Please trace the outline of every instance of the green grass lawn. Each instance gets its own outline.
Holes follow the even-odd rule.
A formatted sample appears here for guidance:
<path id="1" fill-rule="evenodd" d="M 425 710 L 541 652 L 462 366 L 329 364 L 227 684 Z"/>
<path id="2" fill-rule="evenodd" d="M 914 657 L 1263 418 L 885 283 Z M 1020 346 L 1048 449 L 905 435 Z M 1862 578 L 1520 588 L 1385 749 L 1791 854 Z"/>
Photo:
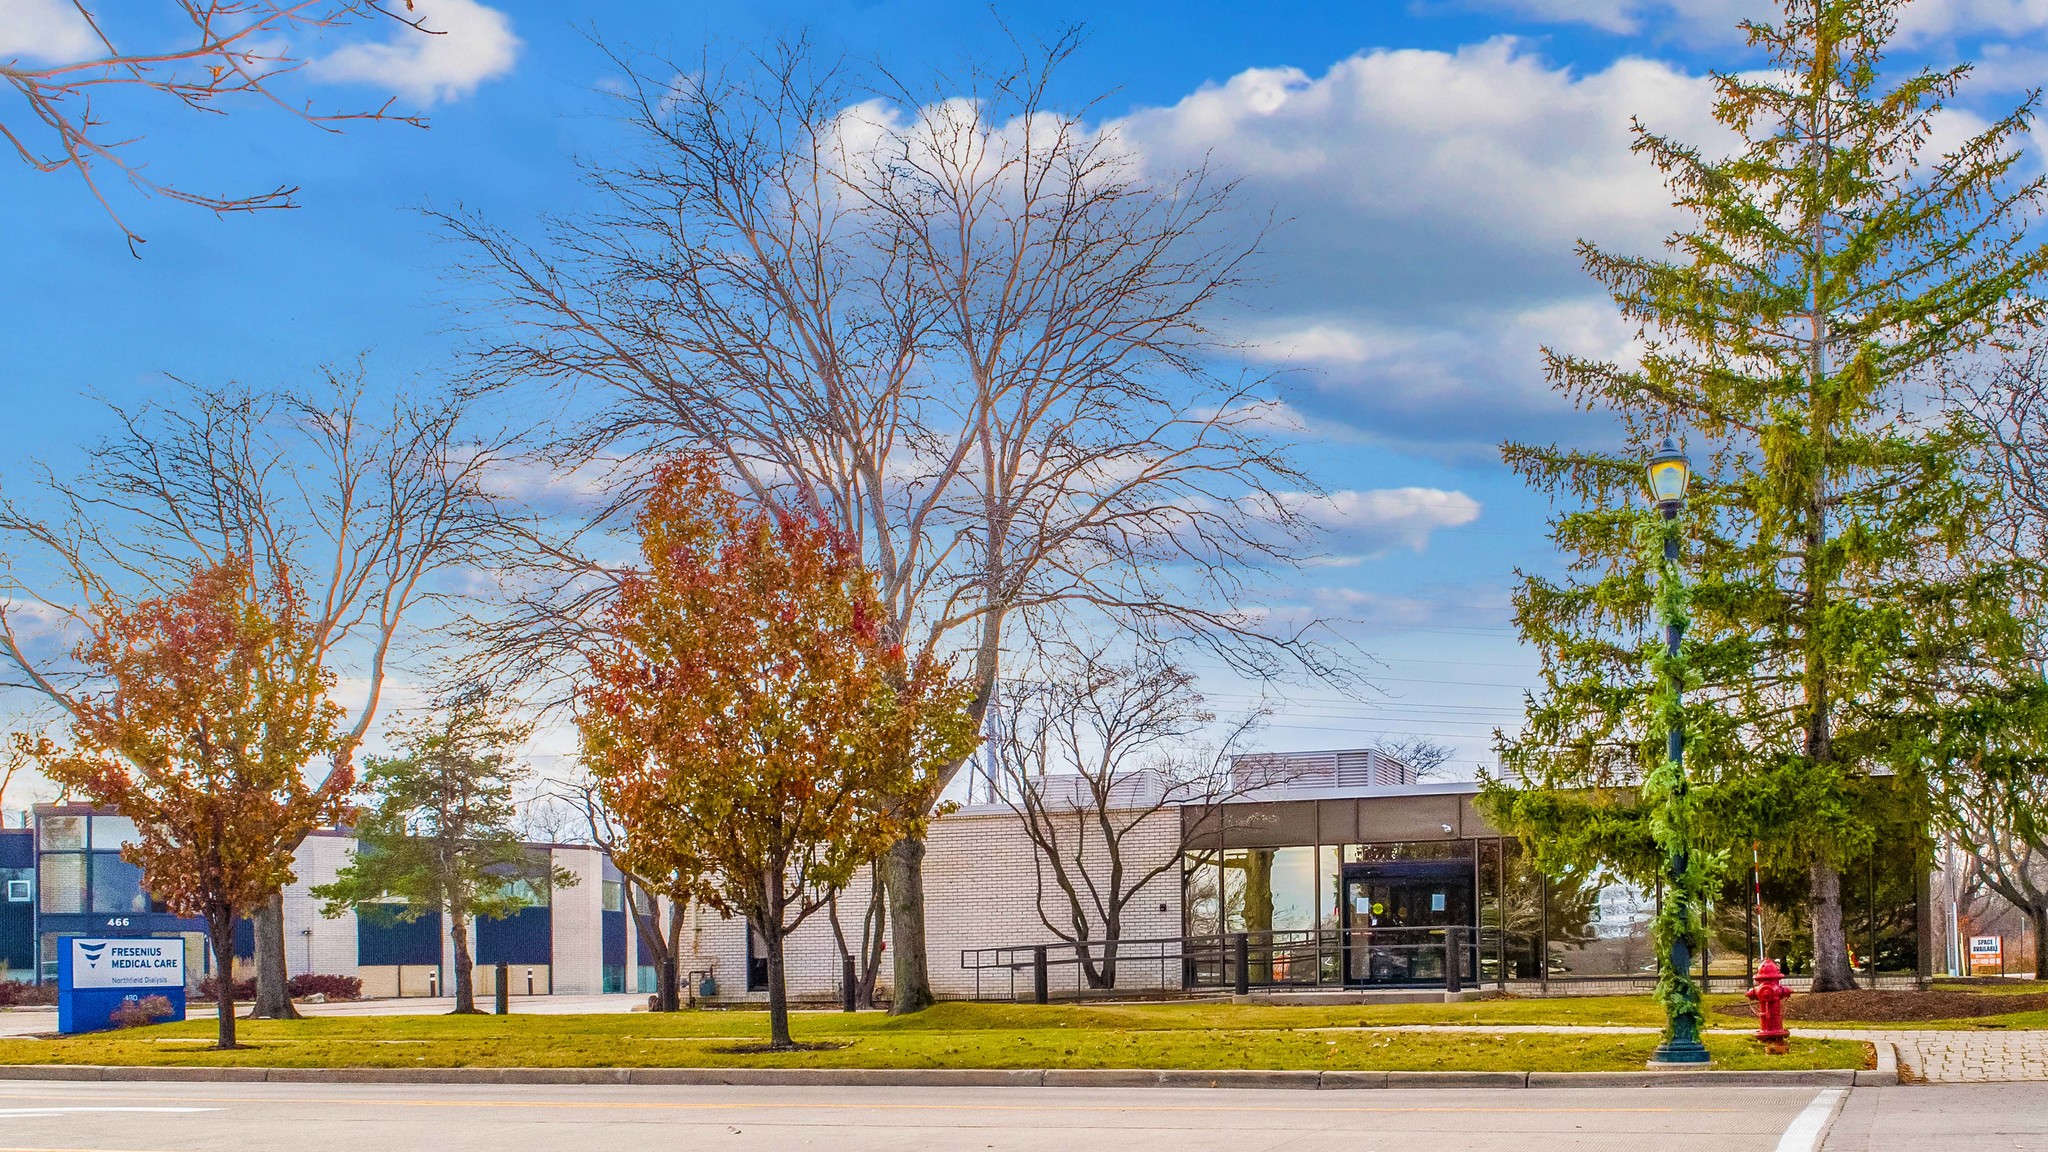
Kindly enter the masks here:
<path id="1" fill-rule="evenodd" d="M 1605 1008 L 1555 1001 L 1502 1001 L 1489 1004 L 1295 1008 L 1196 1004 L 1089 1007 L 947 1003 L 914 1017 L 893 1019 L 881 1014 L 798 1013 L 792 1027 L 798 1041 L 841 1045 L 827 1050 L 772 1054 L 736 1053 L 722 1050 L 766 1038 L 765 1015 L 749 1011 L 684 1012 L 671 1015 L 329 1017 L 292 1021 L 244 1021 L 240 1028 L 246 1051 L 209 1052 L 214 1024 L 202 1020 L 78 1038 L 0 1040 L 0 1064 L 254 1065 L 291 1067 L 600 1066 L 951 1068 L 1119 1068 L 1437 1070 L 1640 1070 L 1656 1042 L 1655 1036 L 1380 1032 L 1350 1030 L 1363 1026 L 1409 1023 L 1643 1023 L 1650 1002 L 1626 1010 L 1617 998 Z M 1856 1041 L 1800 1041 L 1785 1056 L 1769 1057 L 1744 1037 L 1713 1037 L 1708 1041 L 1719 1066 L 1733 1068 L 1854 1068 L 1864 1063 L 1866 1046 Z M 1553 1019 L 1569 1007 L 1574 1020 Z"/>

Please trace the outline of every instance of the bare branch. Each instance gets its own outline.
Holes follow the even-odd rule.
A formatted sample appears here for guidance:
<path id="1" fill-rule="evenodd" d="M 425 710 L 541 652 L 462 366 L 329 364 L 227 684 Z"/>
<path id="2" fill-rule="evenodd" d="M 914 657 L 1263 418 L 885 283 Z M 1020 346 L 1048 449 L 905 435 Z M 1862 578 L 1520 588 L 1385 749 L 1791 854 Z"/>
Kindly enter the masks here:
<path id="1" fill-rule="evenodd" d="M 16 118 L 0 116 L 0 136 L 23 162 L 41 173 L 73 172 L 122 232 L 132 251 L 143 241 L 110 202 L 102 170 L 115 174 L 137 191 L 223 213 L 292 207 L 296 188 L 284 186 L 251 194 L 203 194 L 154 178 L 130 151 L 141 139 L 113 127 L 105 105 L 128 92 L 154 93 L 193 111 L 225 115 L 224 103 L 242 97 L 279 108 L 322 130 L 339 131 L 351 121 L 391 121 L 425 127 L 423 118 L 393 114 L 390 102 L 369 111 L 321 111 L 285 100 L 276 90 L 279 81 L 304 66 L 291 41 L 384 16 L 425 34 L 435 34 L 411 13 L 414 0 L 406 0 L 404 15 L 382 0 L 169 0 L 177 30 L 153 47 L 135 47 L 117 40 L 85 0 L 69 0 L 69 5 L 103 50 L 86 59 L 33 65 L 20 59 L 0 60 L 0 79 L 23 99 Z"/>

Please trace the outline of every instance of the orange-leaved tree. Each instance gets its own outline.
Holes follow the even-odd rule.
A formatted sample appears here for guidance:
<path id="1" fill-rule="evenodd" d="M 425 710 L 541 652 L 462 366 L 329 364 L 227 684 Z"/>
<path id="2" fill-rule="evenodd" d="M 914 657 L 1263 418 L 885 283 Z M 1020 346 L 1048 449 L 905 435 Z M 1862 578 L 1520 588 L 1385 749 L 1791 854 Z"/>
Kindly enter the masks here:
<path id="1" fill-rule="evenodd" d="M 578 698 L 585 759 L 604 802 L 624 828 L 626 866 L 641 872 L 692 877 L 696 897 L 718 911 L 744 916 L 766 946 L 772 1047 L 791 1047 L 782 957 L 785 937 L 898 838 L 923 831 L 924 809 L 898 803 L 973 749 L 970 691 L 934 661 L 911 665 L 887 633 L 873 578 L 849 543 L 822 526 L 785 514 L 747 513 L 725 487 L 709 455 L 685 455 L 664 465 L 638 521 L 645 567 L 627 578 L 587 655 L 591 679 Z"/>
<path id="2" fill-rule="evenodd" d="M 345 762 L 319 786 L 307 782 L 307 766 L 342 748 L 341 709 L 327 698 L 333 677 L 321 665 L 303 596 L 282 579 L 260 588 L 245 560 L 232 560 L 195 569 L 185 586 L 164 596 L 98 605 L 77 656 L 108 687 L 81 699 L 72 717 L 72 748 L 44 748 L 43 771 L 70 794 L 116 809 L 134 821 L 139 839 L 121 854 L 142 869 L 146 888 L 174 914 L 204 917 L 215 957 L 219 1047 L 236 1045 L 233 988 L 234 924 L 291 880 L 292 850 L 310 830 L 344 817 L 354 776 Z"/>

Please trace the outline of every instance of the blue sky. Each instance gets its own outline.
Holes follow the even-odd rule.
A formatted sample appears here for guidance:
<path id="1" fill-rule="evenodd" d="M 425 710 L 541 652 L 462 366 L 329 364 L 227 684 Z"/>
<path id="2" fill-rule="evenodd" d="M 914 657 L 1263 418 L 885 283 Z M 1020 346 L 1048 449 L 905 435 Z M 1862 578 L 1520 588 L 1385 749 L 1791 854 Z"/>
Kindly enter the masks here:
<path id="1" fill-rule="evenodd" d="M 383 380 L 439 380 L 458 357 L 456 254 L 412 209 L 469 207 L 515 232 L 588 204 L 573 164 L 618 146 L 601 91 L 610 69 L 591 39 L 678 56 L 728 53 L 804 29 L 825 49 L 915 75 L 1001 50 L 1005 31 L 1040 38 L 1076 21 L 1088 25 L 1086 46 L 1059 77 L 1059 97 L 1122 125 L 1152 159 L 1211 162 L 1243 179 L 1246 212 L 1286 220 L 1264 253 L 1257 306 L 1226 321 L 1256 367 L 1284 373 L 1286 397 L 1307 424 L 1299 457 L 1330 491 L 1332 550 L 1348 560 L 1315 572 L 1302 595 L 1355 621 L 1353 637 L 1379 659 L 1380 698 L 1364 704 L 1293 690 L 1264 737 L 1272 747 L 1328 747 L 1423 733 L 1452 744 L 1464 768 L 1489 761 L 1487 731 L 1513 719 L 1535 664 L 1507 623 L 1513 569 L 1555 567 L 1541 528 L 1546 509 L 1498 465 L 1497 443 L 1510 436 L 1607 444 L 1607 427 L 1549 396 L 1536 357 L 1546 340 L 1582 352 L 1620 351 L 1628 338 L 1571 256 L 1575 238 L 1646 249 L 1673 224 L 1652 173 L 1626 150 L 1631 115 L 1679 135 L 1710 141 L 1704 71 L 1756 65 L 1733 26 L 1755 0 L 1354 0 L 1348 3 L 1002 3 L 875 2 L 723 4 L 420 0 L 422 14 L 449 33 L 431 43 L 392 25 L 354 29 L 305 46 L 314 62 L 291 88 L 323 107 L 397 102 L 432 126 L 367 125 L 328 135 L 273 109 L 208 119 L 133 100 L 114 105 L 146 138 L 134 150 L 155 175 L 210 192 L 298 184 L 298 210 L 226 218 L 117 192 L 114 204 L 147 241 L 138 260 L 74 178 L 0 166 L 0 383 L 9 415 L 0 484 L 21 477 L 30 458 L 72 468 L 103 422 L 93 395 L 134 401 L 172 376 L 265 384 L 363 353 Z M 1963 107 L 1995 114 L 2044 74 L 2048 5 L 2038 0 L 1924 0 L 1906 10 L 1899 62 L 1983 60 Z M 68 34 L 63 0 L 0 0 L 0 58 L 56 58 Z M 1249 687 L 1217 679 L 1210 685 L 1225 712 L 1248 700 Z M 12 94 L 0 98 L 0 124 L 20 122 Z"/>

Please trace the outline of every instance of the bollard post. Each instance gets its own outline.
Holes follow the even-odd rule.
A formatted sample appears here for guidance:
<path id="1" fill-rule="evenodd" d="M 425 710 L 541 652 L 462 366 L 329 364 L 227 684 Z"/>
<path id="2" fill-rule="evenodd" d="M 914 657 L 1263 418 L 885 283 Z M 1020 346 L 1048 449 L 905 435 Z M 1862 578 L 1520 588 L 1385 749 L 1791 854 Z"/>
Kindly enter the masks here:
<path id="1" fill-rule="evenodd" d="M 1444 957 L 1447 994 L 1456 994 L 1462 992 L 1462 944 L 1463 928 L 1452 926 L 1445 929 Z"/>
<path id="2" fill-rule="evenodd" d="M 849 1013 L 856 1012 L 857 979 L 853 957 L 846 955 L 842 957 L 842 1011 Z"/>
<path id="3" fill-rule="evenodd" d="M 528 967 L 525 972 L 526 982 L 526 994 L 530 996 L 534 995 L 534 972 L 532 968 Z"/>
<path id="4" fill-rule="evenodd" d="M 1033 1003 L 1042 1005 L 1049 1003 L 1049 985 L 1048 952 L 1046 945 L 1038 945 L 1033 947 Z"/>
<path id="5" fill-rule="evenodd" d="M 1249 995 L 1249 932 L 1240 932 L 1233 935 L 1234 967 L 1234 992 L 1238 995 Z"/>
<path id="6" fill-rule="evenodd" d="M 494 965 L 495 1001 L 496 1014 L 503 1016 L 509 1014 L 509 962 L 500 961 Z"/>
<path id="7" fill-rule="evenodd" d="M 674 1012 L 679 1010 L 678 968 L 676 959 L 672 956 L 663 960 L 659 1007 L 662 1012 Z"/>

